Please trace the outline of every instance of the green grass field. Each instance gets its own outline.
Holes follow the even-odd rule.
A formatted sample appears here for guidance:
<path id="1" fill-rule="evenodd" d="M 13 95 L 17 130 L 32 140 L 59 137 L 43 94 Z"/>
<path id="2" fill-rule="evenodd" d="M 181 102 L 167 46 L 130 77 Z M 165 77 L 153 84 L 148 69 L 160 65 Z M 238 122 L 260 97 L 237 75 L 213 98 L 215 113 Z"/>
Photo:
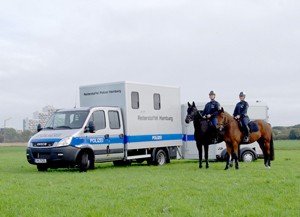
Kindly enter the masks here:
<path id="1" fill-rule="evenodd" d="M 266 216 L 300 216 L 300 141 L 275 141 L 275 161 L 272 161 L 272 169 L 265 169 L 262 159 L 248 163 L 240 162 L 240 170 L 230 169 L 224 172 L 225 162 L 211 162 L 209 169 L 198 169 L 198 163 L 194 161 L 174 160 L 168 165 L 159 167 L 144 164 L 125 167 L 113 167 L 112 163 L 96 164 L 96 169 L 80 174 L 77 169 L 66 169 L 48 170 L 48 172 L 38 172 L 36 167 L 26 162 L 25 146 L 13 147 L 0 147 L 0 216 L 149 216 Z"/>

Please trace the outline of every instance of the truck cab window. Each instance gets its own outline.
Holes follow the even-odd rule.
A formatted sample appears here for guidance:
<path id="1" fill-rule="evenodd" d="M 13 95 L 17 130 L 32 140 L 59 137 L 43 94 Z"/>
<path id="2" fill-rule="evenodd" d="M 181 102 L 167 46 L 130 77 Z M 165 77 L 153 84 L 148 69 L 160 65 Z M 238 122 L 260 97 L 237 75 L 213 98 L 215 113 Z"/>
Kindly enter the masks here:
<path id="1" fill-rule="evenodd" d="M 160 94 L 155 93 L 153 96 L 154 105 L 154 109 L 156 110 L 160 110 L 161 108 L 161 103 Z"/>
<path id="2" fill-rule="evenodd" d="M 139 93 L 137 92 L 131 92 L 131 103 L 132 109 L 139 109 Z"/>
<path id="3" fill-rule="evenodd" d="M 120 129 L 120 124 L 119 113 L 116 111 L 109 111 L 108 114 L 109 120 L 109 124 L 111 129 Z"/>
<path id="4" fill-rule="evenodd" d="M 90 121 L 93 121 L 95 126 L 95 131 L 102 129 L 105 129 L 106 127 L 105 115 L 104 111 L 95 111 L 92 115 L 90 119 Z"/>

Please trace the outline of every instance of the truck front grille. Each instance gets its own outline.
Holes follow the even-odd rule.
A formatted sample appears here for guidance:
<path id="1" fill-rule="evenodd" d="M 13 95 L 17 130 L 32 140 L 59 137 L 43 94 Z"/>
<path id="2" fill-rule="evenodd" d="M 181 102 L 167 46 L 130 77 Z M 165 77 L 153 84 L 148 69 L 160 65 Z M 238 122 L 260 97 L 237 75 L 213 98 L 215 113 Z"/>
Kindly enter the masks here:
<path id="1" fill-rule="evenodd" d="M 33 142 L 32 145 L 34 147 L 49 147 L 53 146 L 54 142 Z"/>
<path id="2" fill-rule="evenodd" d="M 50 157 L 50 153 L 46 152 L 40 153 L 36 152 L 38 153 L 32 153 L 34 158 L 39 159 L 49 159 Z"/>

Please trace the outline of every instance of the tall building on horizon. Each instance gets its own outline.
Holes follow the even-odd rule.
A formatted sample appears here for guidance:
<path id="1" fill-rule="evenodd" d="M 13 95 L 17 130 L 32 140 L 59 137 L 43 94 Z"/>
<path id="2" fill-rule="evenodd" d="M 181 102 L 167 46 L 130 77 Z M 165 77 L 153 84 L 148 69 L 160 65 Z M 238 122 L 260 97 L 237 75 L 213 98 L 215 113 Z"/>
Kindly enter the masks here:
<path id="1" fill-rule="evenodd" d="M 43 128 L 50 117 L 55 111 L 56 109 L 52 106 L 48 105 L 44 107 L 43 106 L 42 111 L 38 111 L 34 112 L 32 118 L 28 118 L 28 117 L 23 120 L 23 130 L 28 130 L 32 132 L 36 132 L 37 128 L 37 124 L 41 124 Z"/>

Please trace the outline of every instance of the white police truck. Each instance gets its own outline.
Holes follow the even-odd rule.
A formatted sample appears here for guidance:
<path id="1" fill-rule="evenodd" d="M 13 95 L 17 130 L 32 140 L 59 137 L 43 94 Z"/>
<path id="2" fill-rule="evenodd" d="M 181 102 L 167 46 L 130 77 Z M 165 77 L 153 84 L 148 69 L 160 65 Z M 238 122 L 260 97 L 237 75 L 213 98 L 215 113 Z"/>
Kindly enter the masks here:
<path id="1" fill-rule="evenodd" d="M 170 159 L 177 157 L 177 150 L 182 144 L 181 110 L 180 97 L 180 89 L 177 87 L 173 87 L 153 85 L 130 82 L 117 82 L 112 83 L 82 86 L 80 88 L 80 108 L 62 109 L 55 112 L 44 127 L 38 127 L 39 132 L 32 137 L 28 143 L 27 150 L 27 159 L 29 163 L 36 165 L 39 171 L 45 171 L 49 168 L 74 167 L 79 167 L 81 172 L 94 168 L 95 162 L 106 162 L 110 161 L 117 165 L 129 164 L 132 162 L 142 162 L 146 160 L 149 164 L 161 165 L 170 162 Z"/>

